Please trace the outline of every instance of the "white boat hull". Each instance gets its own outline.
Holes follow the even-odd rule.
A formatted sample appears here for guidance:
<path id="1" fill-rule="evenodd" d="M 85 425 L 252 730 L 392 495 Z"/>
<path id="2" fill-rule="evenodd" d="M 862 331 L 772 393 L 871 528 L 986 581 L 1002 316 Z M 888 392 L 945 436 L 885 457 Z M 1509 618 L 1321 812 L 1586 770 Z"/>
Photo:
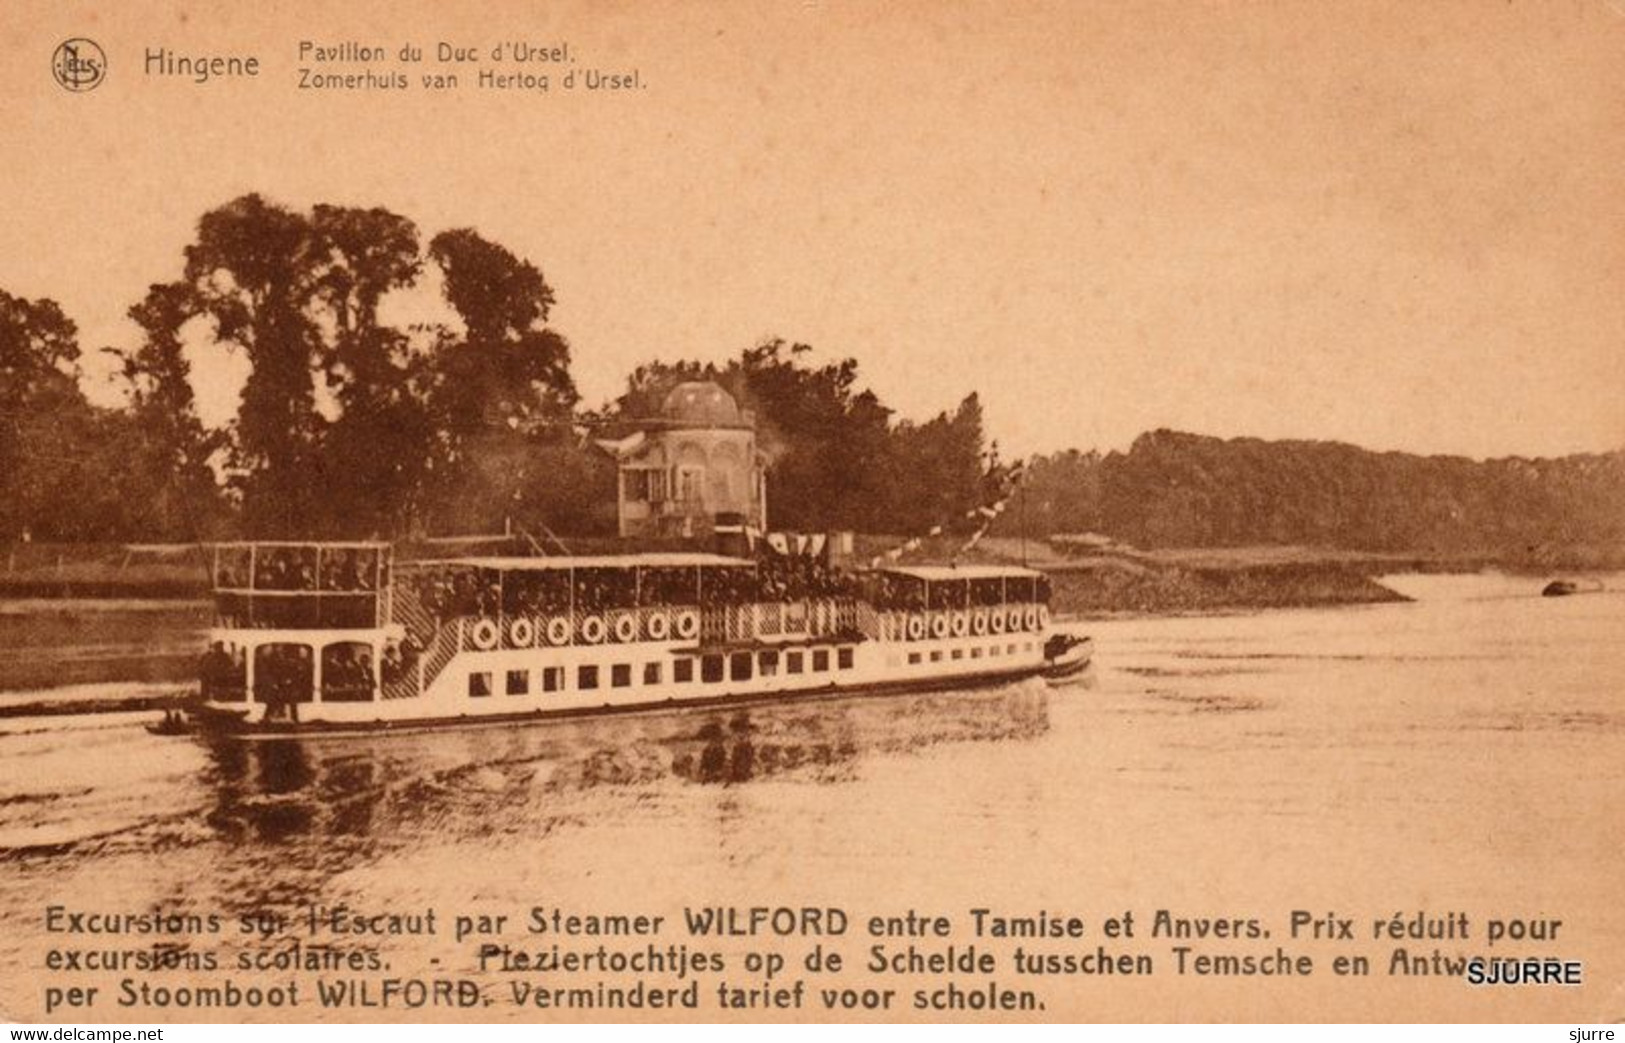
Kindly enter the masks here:
<path id="1" fill-rule="evenodd" d="M 1046 633 L 1023 632 L 912 641 L 822 641 L 701 649 L 682 641 L 463 651 L 454 654 L 421 695 L 356 702 L 322 702 L 319 694 L 297 705 L 297 721 L 288 713 L 267 721 L 265 705 L 245 701 L 203 703 L 201 722 L 246 737 L 339 732 L 390 731 L 665 708 L 979 685 L 1040 675 L 1054 665 L 1044 657 Z"/>

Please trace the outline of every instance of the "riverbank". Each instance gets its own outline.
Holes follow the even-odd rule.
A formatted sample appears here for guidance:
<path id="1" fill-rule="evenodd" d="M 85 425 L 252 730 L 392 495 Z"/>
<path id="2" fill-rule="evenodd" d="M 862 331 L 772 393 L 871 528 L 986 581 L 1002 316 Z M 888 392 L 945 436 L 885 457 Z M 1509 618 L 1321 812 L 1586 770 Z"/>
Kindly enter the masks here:
<path id="1" fill-rule="evenodd" d="M 1408 601 L 1405 596 L 1377 582 L 1363 565 L 1331 562 L 1254 564 L 1237 567 L 1144 566 L 1116 558 L 1046 569 L 1053 585 L 1052 608 L 1058 615 L 1085 618 L 1128 615 L 1166 615 L 1197 612 L 1369 604 Z"/>
<path id="2" fill-rule="evenodd" d="M 23 599 L 0 601 L 0 717 L 19 704 L 16 695 L 120 684 L 137 686 L 170 685 L 180 688 L 191 681 L 212 611 L 207 601 L 138 599 Z M 106 708 L 130 709 L 120 703 Z"/>
<path id="3" fill-rule="evenodd" d="M 1409 600 L 1403 593 L 1378 581 L 1377 577 L 1405 573 L 1476 572 L 1483 562 L 1424 557 L 1282 547 L 1142 551 L 1117 545 L 1097 545 L 1079 550 L 1030 541 L 988 539 L 976 551 L 978 561 L 1025 562 L 1048 573 L 1053 585 L 1052 607 L 1057 616 L 1082 622 L 1111 618 L 1372 604 Z M 0 718 L 37 714 L 162 709 L 173 705 L 191 685 L 212 611 L 206 599 L 48 597 L 0 600 Z M 171 563 L 162 589 L 183 580 L 186 565 Z M 88 566 L 76 578 L 90 586 L 103 581 Z M 1536 594 L 1551 574 L 1529 574 L 1531 592 Z M 68 563 L 57 579 L 74 575 Z"/>

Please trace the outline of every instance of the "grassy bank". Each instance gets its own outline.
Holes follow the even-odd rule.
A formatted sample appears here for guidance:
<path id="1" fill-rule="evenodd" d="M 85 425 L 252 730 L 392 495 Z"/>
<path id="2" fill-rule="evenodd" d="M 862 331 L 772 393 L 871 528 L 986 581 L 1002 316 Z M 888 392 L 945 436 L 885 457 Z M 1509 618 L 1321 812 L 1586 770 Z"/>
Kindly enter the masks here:
<path id="1" fill-rule="evenodd" d="M 201 601 L 40 599 L 0 601 L 0 694 L 124 682 L 133 683 L 186 682 L 193 676 L 210 616 L 210 605 Z"/>
<path id="2" fill-rule="evenodd" d="M 1332 562 L 1251 564 L 1237 567 L 1145 566 L 1113 558 L 1049 569 L 1054 591 L 1052 605 L 1056 613 L 1089 616 L 1129 613 L 1146 614 L 1363 604 L 1403 601 L 1408 599 L 1374 581 L 1364 565 Z"/>

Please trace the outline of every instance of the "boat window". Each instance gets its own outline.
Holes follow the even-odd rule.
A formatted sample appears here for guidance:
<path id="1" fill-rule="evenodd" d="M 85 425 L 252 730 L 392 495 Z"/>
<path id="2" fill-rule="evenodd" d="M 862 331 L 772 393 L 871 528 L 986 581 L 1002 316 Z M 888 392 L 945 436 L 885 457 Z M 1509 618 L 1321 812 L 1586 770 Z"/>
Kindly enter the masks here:
<path id="1" fill-rule="evenodd" d="M 827 672 L 830 668 L 829 649 L 815 649 L 812 655 L 812 668 L 814 672 Z"/>
<path id="2" fill-rule="evenodd" d="M 804 653 L 800 651 L 792 651 L 786 654 L 786 672 L 790 674 L 801 674 L 804 670 Z"/>
<path id="3" fill-rule="evenodd" d="M 613 687 L 627 687 L 631 685 L 632 670 L 631 664 L 613 664 L 611 668 L 611 683 Z"/>
<path id="4" fill-rule="evenodd" d="M 1017 655 L 1018 647 L 1015 643 L 1011 643 L 1006 646 L 1006 652 L 1011 655 Z"/>
<path id="5" fill-rule="evenodd" d="M 1000 605 L 1003 599 L 1004 583 L 1002 577 L 973 579 L 970 584 L 970 599 L 972 604 L 976 606 L 987 606 Z"/>
<path id="6" fill-rule="evenodd" d="M 655 662 L 645 663 L 643 674 L 643 684 L 649 686 L 656 686 L 662 684 L 662 664 Z"/>
<path id="7" fill-rule="evenodd" d="M 951 658 L 954 660 L 959 660 L 963 658 L 963 650 L 959 648 L 954 648 L 951 653 Z"/>
<path id="8" fill-rule="evenodd" d="M 779 653 L 775 650 L 767 650 L 760 653 L 759 662 L 759 671 L 762 676 L 773 676 L 778 673 Z"/>
<path id="9" fill-rule="evenodd" d="M 250 549 L 246 546 L 223 546 L 218 549 L 215 560 L 215 585 L 217 589 L 247 589 L 251 583 L 250 560 Z"/>
<path id="10" fill-rule="evenodd" d="M 583 665 L 578 668 L 578 676 L 577 685 L 578 689 L 587 690 L 599 688 L 599 667 L 595 665 Z"/>
<path id="11" fill-rule="evenodd" d="M 233 645 L 229 646 L 223 642 L 214 642 L 204 656 L 199 666 L 200 693 L 206 701 L 244 702 L 248 697 L 246 686 L 247 657 L 244 650 Z"/>
<path id="12" fill-rule="evenodd" d="M 687 683 L 692 682 L 694 673 L 694 662 L 692 658 L 683 657 L 675 660 L 673 666 L 673 677 L 675 683 Z"/>
<path id="13" fill-rule="evenodd" d="M 731 654 L 730 661 L 730 678 L 735 681 L 746 681 L 751 679 L 753 658 L 751 654 L 747 652 Z"/>
<path id="14" fill-rule="evenodd" d="M 490 696 L 492 692 L 492 676 L 490 672 L 474 672 L 469 674 L 468 685 L 468 693 L 471 698 L 481 698 Z"/>
<path id="15" fill-rule="evenodd" d="M 372 591 L 378 582 L 379 550 L 373 547 L 341 547 L 323 546 L 319 551 L 320 560 L 319 577 L 321 589 L 325 591 Z"/>
<path id="16" fill-rule="evenodd" d="M 254 564 L 253 587 L 258 590 L 285 591 L 312 591 L 317 589 L 317 554 L 315 546 L 257 546 L 254 550 Z"/>
<path id="17" fill-rule="evenodd" d="M 911 652 L 908 656 L 908 661 L 910 665 L 916 665 L 922 662 L 922 655 L 918 652 Z"/>
<path id="18" fill-rule="evenodd" d="M 560 690 L 564 687 L 564 667 L 547 667 L 543 669 L 542 680 L 542 687 L 545 692 L 552 692 Z"/>
<path id="19" fill-rule="evenodd" d="M 284 704 L 310 702 L 313 697 L 313 657 L 311 648 L 307 645 L 280 642 L 261 645 L 254 652 L 254 694 L 257 702 Z"/>
<path id="20" fill-rule="evenodd" d="M 970 657 L 973 659 L 978 659 L 983 657 L 983 649 L 979 646 L 970 648 Z"/>
<path id="21" fill-rule="evenodd" d="M 854 664 L 854 650 L 849 647 L 842 647 L 837 650 L 837 665 L 839 669 L 852 669 Z"/>
<path id="22" fill-rule="evenodd" d="M 989 655 L 993 657 L 997 657 L 1001 655 L 1001 650 L 1000 646 L 995 645 L 989 646 L 988 651 Z"/>
<path id="23" fill-rule="evenodd" d="M 700 597 L 702 606 L 707 608 L 747 603 L 756 600 L 758 584 L 755 569 L 740 567 L 725 566 L 721 567 L 707 567 L 702 570 Z"/>
<path id="24" fill-rule="evenodd" d="M 958 610 L 966 607 L 969 599 L 969 581 L 961 579 L 936 580 L 929 584 L 928 608 L 934 611 Z"/>
<path id="25" fill-rule="evenodd" d="M 571 594 L 570 575 L 567 570 L 557 569 L 540 570 L 508 570 L 502 576 L 502 610 L 508 616 L 558 615 L 569 611 Z"/>
<path id="26" fill-rule="evenodd" d="M 529 670 L 508 670 L 506 676 L 506 691 L 509 696 L 520 696 L 529 694 Z"/>
<path id="27" fill-rule="evenodd" d="M 930 653 L 930 661 L 934 663 L 942 661 L 943 657 L 943 652 L 940 650 L 935 650 Z"/>
<path id="28" fill-rule="evenodd" d="M 598 567 L 574 569 L 574 602 L 577 612 L 597 612 L 635 607 L 637 599 L 637 570 L 633 568 Z"/>
<path id="29" fill-rule="evenodd" d="M 642 568 L 639 580 L 639 604 L 646 606 L 673 606 L 699 604 L 699 568 L 662 566 Z"/>
<path id="30" fill-rule="evenodd" d="M 724 677 L 724 664 L 723 657 L 719 655 L 706 655 L 701 658 L 701 680 L 706 683 L 714 683 L 722 681 Z"/>
<path id="31" fill-rule="evenodd" d="M 322 651 L 322 702 L 366 702 L 371 700 L 375 683 L 372 649 L 368 644 L 357 642 L 328 644 Z"/>

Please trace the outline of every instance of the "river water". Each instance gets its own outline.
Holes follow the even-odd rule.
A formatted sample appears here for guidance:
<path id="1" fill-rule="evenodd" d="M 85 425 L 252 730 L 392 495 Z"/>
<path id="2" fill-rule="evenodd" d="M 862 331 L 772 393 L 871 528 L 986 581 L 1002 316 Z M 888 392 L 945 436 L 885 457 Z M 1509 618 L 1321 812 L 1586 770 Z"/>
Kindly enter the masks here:
<path id="1" fill-rule="evenodd" d="M 148 946 L 153 939 L 49 932 L 45 910 L 221 913 L 223 934 L 191 941 L 230 959 L 258 944 L 235 933 L 237 915 L 343 904 L 369 912 L 438 911 L 439 934 L 384 939 L 389 974 L 473 976 L 475 940 L 453 942 L 448 921 L 456 912 L 521 914 L 530 908 L 668 916 L 665 940 L 700 944 L 679 931 L 683 908 L 717 904 L 837 906 L 851 914 L 849 933 L 824 941 L 859 966 L 868 954 L 867 918 L 917 912 L 951 919 L 953 938 L 916 941 L 923 948 L 976 943 L 999 956 L 998 986 L 1028 990 L 1044 1007 L 1024 1017 L 1094 1020 L 1614 1020 L 1625 1014 L 1625 592 L 1542 599 L 1530 581 L 1481 576 L 1394 578 L 1412 604 L 1087 623 L 1098 657 L 1087 684 L 1053 691 L 1038 681 L 967 691 L 643 715 L 431 734 L 221 746 L 145 733 L 151 713 L 0 720 L 0 1014 L 41 1020 L 45 986 L 83 979 L 107 989 L 94 1007 L 52 1011 L 52 1020 L 173 1020 L 211 1012 L 119 1008 L 108 997 L 123 973 L 46 974 L 50 949 Z M 1017 975 L 1006 940 L 973 937 L 971 908 L 1025 918 L 1044 912 L 1084 920 L 1083 939 L 1040 943 L 1040 951 L 1150 955 L 1154 975 Z M 1391 974 L 1395 949 L 1414 955 L 1548 956 L 1584 962 L 1581 987 L 1469 987 L 1458 977 Z M 1175 945 L 1203 954 L 1309 955 L 1310 976 L 1242 977 L 1177 971 Z M 1256 920 L 1269 938 L 1183 940 L 1151 936 L 1158 910 L 1177 918 Z M 898 988 L 890 1013 L 843 1012 L 843 1017 L 978 1017 L 908 1008 L 913 989 L 954 977 L 847 974 L 848 982 Z M 1374 940 L 1374 920 L 1466 917 L 1466 938 Z M 227 1018 L 456 1018 L 459 1011 L 302 1007 L 295 1013 L 247 1009 Z M 738 960 L 756 946 L 796 958 L 820 939 L 718 941 L 738 985 L 761 984 Z M 1351 922 L 1352 941 L 1291 937 L 1292 911 Z M 1491 919 L 1547 937 L 1487 944 Z M 481 1018 L 543 1017 L 507 1001 L 507 984 Z M 599 941 L 527 935 L 511 922 L 504 939 L 525 946 Z M 1332 974 L 1337 955 L 1368 956 L 1369 977 Z M 1134 914 L 1133 938 L 1104 938 L 1105 918 Z M 751 1017 L 820 1017 L 812 1002 L 801 1010 L 756 1011 Z M 243 985 L 289 975 L 219 972 Z"/>

